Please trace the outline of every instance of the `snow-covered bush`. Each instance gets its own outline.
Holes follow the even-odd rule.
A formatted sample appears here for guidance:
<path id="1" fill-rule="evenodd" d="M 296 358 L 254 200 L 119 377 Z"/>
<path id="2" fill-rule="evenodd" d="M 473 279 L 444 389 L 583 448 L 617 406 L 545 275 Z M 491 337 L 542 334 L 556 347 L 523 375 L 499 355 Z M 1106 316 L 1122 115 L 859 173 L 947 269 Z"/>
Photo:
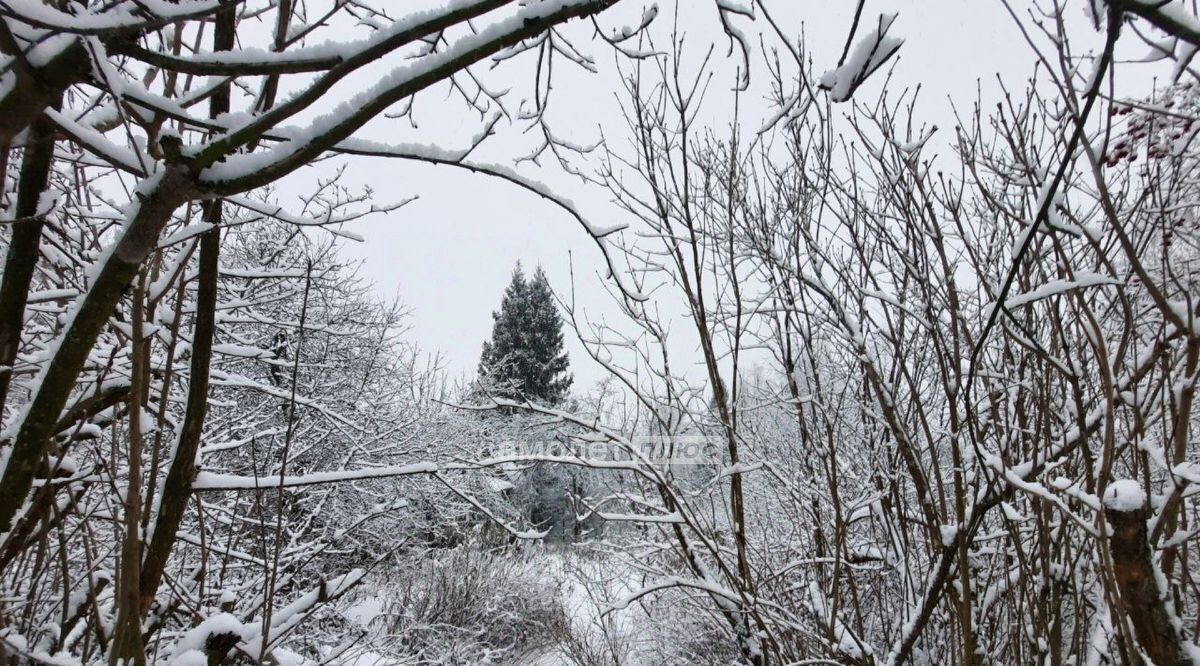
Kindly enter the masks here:
<path id="1" fill-rule="evenodd" d="M 537 549 L 516 552 L 481 549 L 478 544 L 465 544 L 458 547 L 414 552 L 394 558 L 386 567 L 386 573 L 376 576 L 348 615 L 368 629 L 362 648 L 399 663 L 440 664 L 494 664 L 519 663 L 521 658 L 540 653 L 555 642 L 555 627 L 562 623 L 563 613 L 560 582 L 554 575 L 547 576 L 546 563 Z"/>

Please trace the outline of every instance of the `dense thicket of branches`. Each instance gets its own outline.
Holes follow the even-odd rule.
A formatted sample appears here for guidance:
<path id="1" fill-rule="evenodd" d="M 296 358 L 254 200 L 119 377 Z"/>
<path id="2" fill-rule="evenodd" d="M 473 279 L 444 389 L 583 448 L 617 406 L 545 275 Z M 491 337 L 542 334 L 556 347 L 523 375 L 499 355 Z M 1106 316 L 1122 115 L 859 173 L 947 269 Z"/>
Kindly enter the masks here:
<path id="1" fill-rule="evenodd" d="M 415 479 L 441 475 L 422 429 L 436 382 L 400 342 L 403 309 L 375 301 L 335 252 L 346 222 L 402 206 L 345 188 L 334 170 L 297 203 L 281 206 L 267 185 L 331 155 L 366 155 L 473 168 L 536 189 L 508 170 L 468 165 L 463 159 L 501 123 L 507 109 L 471 66 L 569 46 L 549 29 L 612 6 L 611 0 L 532 3 L 462 0 L 422 10 L 354 2 L 35 2 L 0 4 L 0 100 L 5 260 L 0 286 L 0 394 L 4 419 L 0 461 L 0 662 L 219 663 L 232 659 L 280 662 L 337 658 L 356 637 L 333 632 L 296 633 L 307 619 L 349 592 L 380 559 L 431 538 L 433 520 L 480 511 L 468 489 L 413 491 Z M 355 132 L 386 111 L 405 119 L 420 92 L 445 89 L 479 119 L 480 135 L 454 148 L 405 141 L 390 145 L 354 139 Z"/>
<path id="2" fill-rule="evenodd" d="M 633 140 L 627 152 L 613 146 L 600 176 L 640 227 L 625 256 L 649 302 L 617 294 L 632 327 L 579 325 L 589 347 L 637 396 L 654 431 L 674 437 L 701 435 L 722 443 L 724 470 L 697 494 L 650 460 L 637 465 L 648 492 L 610 498 L 646 520 L 670 524 L 662 540 L 632 549 L 632 559 L 653 577 L 617 605 L 667 590 L 703 604 L 725 623 L 747 662 L 790 663 L 816 658 L 843 663 L 1196 663 L 1200 608 L 1193 574 L 1196 464 L 1194 393 L 1200 352 L 1196 283 L 1197 82 L 1180 60 L 1178 85 L 1123 103 L 1105 95 L 1121 31 L 1148 31 L 1115 4 L 1096 8 L 1100 48 L 1091 59 L 1075 54 L 1063 4 L 1053 4 L 1027 34 L 1041 59 L 1039 77 L 989 112 L 977 106 L 945 138 L 913 117 L 911 95 L 885 91 L 876 102 L 855 104 L 846 116 L 809 92 L 802 59 L 798 85 L 776 78 L 777 121 L 749 137 L 734 124 L 725 137 L 695 122 L 706 76 L 688 72 L 678 38 L 655 65 L 629 69 L 625 110 Z M 670 321 L 657 314 L 665 302 L 683 302 L 705 370 L 690 381 L 673 365 Z M 592 432 L 631 452 L 635 433 L 617 426 Z M 1173 40 L 1149 42 L 1167 59 L 1192 37 L 1176 29 Z M 1163 28 L 1165 19 L 1139 3 L 1136 14 Z M 1196 22 L 1175 3 L 1171 20 Z"/>

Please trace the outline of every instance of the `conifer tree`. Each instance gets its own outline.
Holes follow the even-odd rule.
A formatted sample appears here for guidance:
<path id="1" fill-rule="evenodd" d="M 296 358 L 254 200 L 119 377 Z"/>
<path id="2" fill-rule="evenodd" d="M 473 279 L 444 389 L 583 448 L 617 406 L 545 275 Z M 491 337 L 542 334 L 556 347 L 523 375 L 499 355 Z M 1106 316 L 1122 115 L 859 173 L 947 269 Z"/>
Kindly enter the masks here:
<path id="1" fill-rule="evenodd" d="M 546 404 L 560 404 L 566 397 L 572 382 L 568 369 L 568 359 L 563 347 L 562 321 L 543 270 L 539 266 L 530 279 L 526 279 L 518 262 L 503 297 L 500 310 L 493 313 L 494 324 L 491 340 L 484 343 L 478 373 L 493 385 L 497 395 L 512 399 L 523 399 Z"/>

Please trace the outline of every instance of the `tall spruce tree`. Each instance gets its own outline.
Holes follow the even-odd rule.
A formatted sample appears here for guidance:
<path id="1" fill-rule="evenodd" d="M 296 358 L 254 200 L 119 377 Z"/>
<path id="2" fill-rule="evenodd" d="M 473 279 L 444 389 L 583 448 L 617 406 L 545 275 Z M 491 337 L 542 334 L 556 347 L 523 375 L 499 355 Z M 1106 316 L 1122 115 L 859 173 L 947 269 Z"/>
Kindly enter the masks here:
<path id="1" fill-rule="evenodd" d="M 573 379 L 568 370 L 568 358 L 563 348 L 562 321 L 544 272 L 539 265 L 530 279 L 526 279 L 518 262 L 502 300 L 500 310 L 493 313 L 494 324 L 491 340 L 484 343 L 478 373 L 493 386 L 496 394 L 511 399 L 523 399 L 546 404 L 556 404 L 565 400 Z"/>

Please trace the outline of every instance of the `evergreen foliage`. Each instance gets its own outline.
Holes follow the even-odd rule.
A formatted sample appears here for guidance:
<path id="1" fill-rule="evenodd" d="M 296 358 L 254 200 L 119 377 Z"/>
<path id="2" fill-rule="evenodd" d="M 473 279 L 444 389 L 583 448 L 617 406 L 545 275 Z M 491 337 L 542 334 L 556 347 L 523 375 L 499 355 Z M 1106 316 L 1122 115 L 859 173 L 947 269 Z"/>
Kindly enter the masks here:
<path id="1" fill-rule="evenodd" d="M 567 355 L 563 348 L 562 322 L 544 271 L 538 266 L 531 278 L 526 279 L 518 262 L 498 310 L 493 313 L 494 324 L 491 340 L 484 343 L 479 368 L 480 377 L 490 384 L 495 394 L 501 397 L 553 405 L 564 402 L 572 383 Z"/>

